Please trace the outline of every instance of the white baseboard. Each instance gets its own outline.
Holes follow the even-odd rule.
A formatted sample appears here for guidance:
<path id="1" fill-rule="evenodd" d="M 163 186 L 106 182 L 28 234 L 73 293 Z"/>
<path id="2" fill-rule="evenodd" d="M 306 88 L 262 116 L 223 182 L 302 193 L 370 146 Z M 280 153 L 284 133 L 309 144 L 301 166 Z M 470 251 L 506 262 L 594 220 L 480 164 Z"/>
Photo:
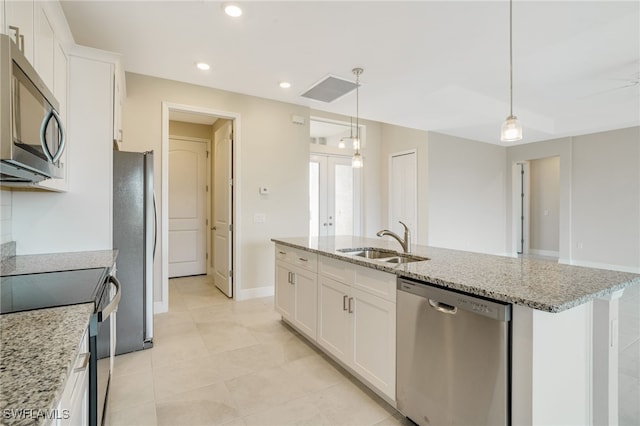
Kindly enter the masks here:
<path id="1" fill-rule="evenodd" d="M 565 263 L 570 265 L 587 267 L 601 269 L 611 270 L 623 272 L 634 273 L 640 273 L 640 267 L 634 267 L 619 265 L 587 261 L 571 260 Z"/>
<path id="2" fill-rule="evenodd" d="M 265 286 L 261 287 L 246 289 L 242 289 L 238 290 L 235 299 L 239 301 L 257 298 L 273 296 L 274 294 L 274 286 Z"/>
<path id="3" fill-rule="evenodd" d="M 154 315 L 168 312 L 168 303 L 165 302 L 167 301 L 161 301 L 159 302 L 154 302 Z"/>
<path id="4" fill-rule="evenodd" d="M 558 258 L 559 256 L 559 251 L 546 250 L 534 249 L 529 249 L 529 254 L 537 255 L 540 256 L 553 257 Z"/>

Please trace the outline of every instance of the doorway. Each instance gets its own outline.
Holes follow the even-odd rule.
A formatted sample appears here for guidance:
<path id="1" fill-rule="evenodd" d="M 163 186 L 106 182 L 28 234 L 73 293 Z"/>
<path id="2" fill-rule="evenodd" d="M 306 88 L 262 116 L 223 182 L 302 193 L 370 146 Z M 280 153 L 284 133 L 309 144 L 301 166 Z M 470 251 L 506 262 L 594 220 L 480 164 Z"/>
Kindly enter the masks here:
<path id="1" fill-rule="evenodd" d="M 311 154 L 309 166 L 309 194 L 310 220 L 309 235 L 313 237 L 322 236 L 347 235 L 361 235 L 360 219 L 361 215 L 361 169 L 354 169 L 351 164 L 351 157 L 316 154 Z"/>
<path id="2" fill-rule="evenodd" d="M 534 257 L 557 261 L 559 257 L 560 221 L 560 157 L 555 156 L 516 162 L 513 166 L 513 216 L 515 243 L 515 251 L 518 256 Z"/>
<path id="3" fill-rule="evenodd" d="M 185 175 L 195 175 L 184 160 L 181 172 L 174 170 L 170 162 L 175 127 L 170 128 L 170 123 L 177 121 L 187 124 L 208 126 L 210 143 L 205 150 L 205 160 L 210 172 L 204 179 L 205 195 L 205 217 L 204 226 L 199 227 L 200 231 L 190 230 L 192 241 L 205 241 L 204 273 L 201 268 L 196 272 L 211 275 L 219 290 L 232 299 L 235 295 L 235 284 L 239 279 L 235 266 L 240 261 L 237 249 L 238 230 L 235 226 L 238 208 L 237 195 L 239 188 L 233 177 L 238 173 L 237 159 L 239 155 L 240 142 L 237 136 L 240 124 L 240 114 L 162 102 L 162 163 L 161 167 L 162 185 L 161 226 L 163 243 L 161 247 L 162 261 L 162 288 L 155 294 L 156 304 L 156 313 L 167 312 L 169 303 L 168 278 L 176 275 L 175 271 L 170 271 L 170 261 L 176 259 L 176 252 L 181 250 L 171 250 L 176 243 L 175 235 L 170 236 L 170 222 L 176 218 L 170 213 L 189 204 L 199 206 L 198 202 L 189 197 L 182 196 L 180 202 L 182 206 L 171 206 L 170 186 L 184 186 L 186 180 Z M 178 275 L 193 275 L 183 271 Z M 177 184 L 172 174 L 177 175 Z M 191 188 L 184 192 L 194 192 Z M 191 181 L 198 180 L 192 176 Z"/>

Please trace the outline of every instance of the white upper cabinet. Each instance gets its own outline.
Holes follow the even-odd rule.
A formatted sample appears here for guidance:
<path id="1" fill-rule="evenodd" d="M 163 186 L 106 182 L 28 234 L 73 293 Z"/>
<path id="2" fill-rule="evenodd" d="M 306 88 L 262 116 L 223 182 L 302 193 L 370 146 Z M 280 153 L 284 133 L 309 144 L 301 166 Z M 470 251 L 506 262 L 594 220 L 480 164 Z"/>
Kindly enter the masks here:
<path id="1" fill-rule="evenodd" d="M 55 34 L 46 11 L 40 1 L 35 4 L 34 16 L 35 20 L 35 29 L 34 33 L 35 39 L 35 62 L 34 67 L 43 81 L 50 90 L 53 90 L 54 82 L 54 62 Z"/>
<path id="2" fill-rule="evenodd" d="M 34 1 L 6 0 L 4 3 L 5 18 L 3 32 L 11 37 L 23 50 L 26 57 L 32 65 L 34 62 Z"/>

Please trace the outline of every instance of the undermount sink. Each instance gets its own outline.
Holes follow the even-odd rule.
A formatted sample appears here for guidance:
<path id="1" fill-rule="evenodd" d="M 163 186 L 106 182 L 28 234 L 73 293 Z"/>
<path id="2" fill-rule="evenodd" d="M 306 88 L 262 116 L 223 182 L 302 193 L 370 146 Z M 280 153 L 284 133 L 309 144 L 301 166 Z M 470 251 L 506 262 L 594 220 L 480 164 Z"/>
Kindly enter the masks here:
<path id="1" fill-rule="evenodd" d="M 349 248 L 345 249 L 340 249 L 336 251 L 346 254 L 364 258 L 373 260 L 377 260 L 382 262 L 400 264 L 429 260 L 428 258 L 410 255 L 410 254 L 401 253 L 390 250 L 375 248 Z"/>

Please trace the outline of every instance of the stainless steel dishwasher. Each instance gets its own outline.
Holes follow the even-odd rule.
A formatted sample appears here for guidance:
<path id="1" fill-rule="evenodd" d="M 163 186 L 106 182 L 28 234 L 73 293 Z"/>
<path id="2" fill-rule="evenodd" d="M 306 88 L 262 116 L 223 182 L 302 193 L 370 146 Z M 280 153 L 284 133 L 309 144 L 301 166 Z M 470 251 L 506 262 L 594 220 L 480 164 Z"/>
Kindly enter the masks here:
<path id="1" fill-rule="evenodd" d="M 399 278 L 397 288 L 397 406 L 399 411 L 415 423 L 422 426 L 459 425 L 510 425 L 510 333 L 511 305 L 445 289 L 426 283 Z"/>

